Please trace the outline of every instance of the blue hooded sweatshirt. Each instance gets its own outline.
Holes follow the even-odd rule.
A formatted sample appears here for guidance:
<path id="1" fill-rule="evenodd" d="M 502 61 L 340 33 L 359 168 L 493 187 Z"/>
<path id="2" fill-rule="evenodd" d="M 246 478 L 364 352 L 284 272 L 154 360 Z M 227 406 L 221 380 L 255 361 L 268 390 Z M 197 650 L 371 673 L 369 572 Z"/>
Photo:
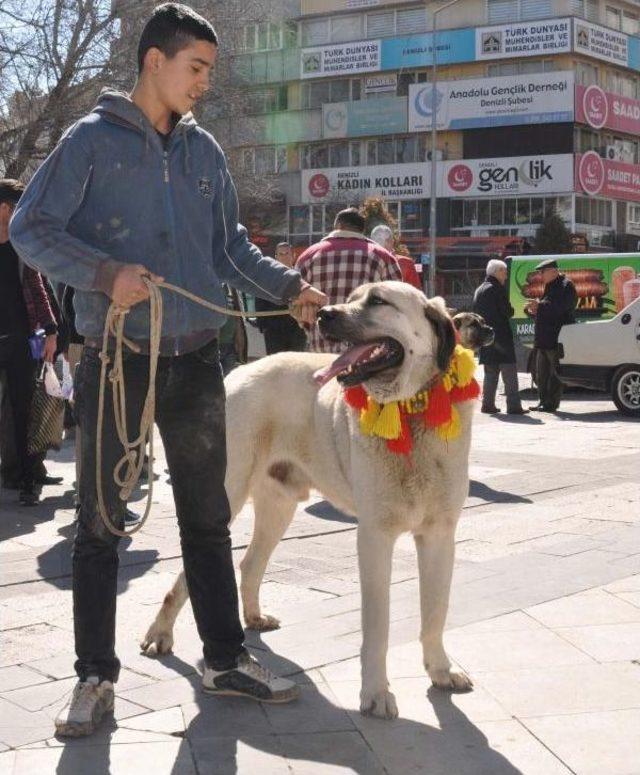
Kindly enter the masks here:
<path id="1" fill-rule="evenodd" d="M 123 263 L 142 264 L 168 281 L 224 307 L 225 299 L 222 282 L 270 301 L 288 301 L 300 292 L 300 274 L 265 256 L 248 239 L 246 228 L 238 223 L 238 200 L 223 152 L 212 136 L 197 125 L 190 113 L 180 119 L 165 143 L 146 117 L 127 95 L 107 90 L 101 95 L 95 110 L 71 127 L 32 179 L 19 202 L 10 225 L 10 240 L 23 260 L 53 280 L 74 286 L 77 331 L 92 340 L 101 338 L 115 273 Z M 164 313 L 162 333 L 162 353 L 177 354 L 194 349 L 214 337 L 226 318 L 163 289 Z M 134 306 L 126 317 L 125 336 L 144 344 L 149 338 L 149 306 L 144 302 Z"/>

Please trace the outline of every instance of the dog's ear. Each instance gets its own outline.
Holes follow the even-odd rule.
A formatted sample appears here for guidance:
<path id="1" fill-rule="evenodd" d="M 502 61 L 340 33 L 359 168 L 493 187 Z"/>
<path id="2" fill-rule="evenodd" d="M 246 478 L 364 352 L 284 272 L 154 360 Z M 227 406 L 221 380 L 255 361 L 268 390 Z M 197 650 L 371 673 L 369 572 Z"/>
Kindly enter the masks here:
<path id="1" fill-rule="evenodd" d="M 447 370 L 455 348 L 456 340 L 454 325 L 447 312 L 444 300 L 440 297 L 436 297 L 428 300 L 425 309 L 425 316 L 431 323 L 434 327 L 435 332 L 438 339 L 437 356 L 437 364 L 439 369 L 443 372 Z"/>

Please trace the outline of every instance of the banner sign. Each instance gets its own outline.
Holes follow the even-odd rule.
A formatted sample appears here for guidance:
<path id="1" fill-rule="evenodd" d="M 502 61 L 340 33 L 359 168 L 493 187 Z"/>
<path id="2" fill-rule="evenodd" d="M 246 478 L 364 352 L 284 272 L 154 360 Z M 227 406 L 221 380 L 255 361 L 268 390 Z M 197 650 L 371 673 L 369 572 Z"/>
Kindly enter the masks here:
<path id="1" fill-rule="evenodd" d="M 446 162 L 441 165 L 444 171 L 438 195 L 446 197 L 513 196 L 568 192 L 572 190 L 573 182 L 573 157 L 567 153 L 558 155 L 547 155 L 454 161 Z"/>
<path id="2" fill-rule="evenodd" d="M 301 50 L 301 78 L 309 78 L 355 74 L 380 70 L 380 52 L 381 44 L 380 40 L 369 40 L 309 48 Z"/>
<path id="3" fill-rule="evenodd" d="M 389 93 L 395 95 L 397 90 L 397 74 L 394 73 L 390 74 L 385 74 L 369 76 L 365 77 L 363 86 L 365 94 L 370 95 L 370 94 Z"/>
<path id="4" fill-rule="evenodd" d="M 327 139 L 398 133 L 407 133 L 407 98 L 393 96 L 367 100 L 323 104 L 322 108 L 323 122 L 323 137 Z"/>
<path id="5" fill-rule="evenodd" d="M 640 166 L 612 160 L 604 159 L 593 150 L 576 156 L 575 173 L 575 190 L 583 192 L 591 196 L 600 196 L 605 198 L 631 200 L 640 202 Z"/>
<path id="6" fill-rule="evenodd" d="M 421 199 L 429 196 L 429 177 L 430 165 L 426 163 L 417 163 L 339 168 L 329 168 L 321 170 L 301 170 L 302 203 L 316 203 L 325 201 L 346 202 L 360 201 L 370 196 L 380 196 L 392 199 Z"/>
<path id="7" fill-rule="evenodd" d="M 482 197 L 511 196 L 569 192 L 573 190 L 573 155 L 563 154 L 438 162 L 437 191 L 438 197 Z M 380 196 L 394 200 L 428 198 L 430 194 L 430 162 L 421 163 L 301 170 L 302 203 L 333 202 L 358 202 L 369 196 Z"/>
<path id="8" fill-rule="evenodd" d="M 577 295 L 576 322 L 612 318 L 629 304 L 637 292 L 636 275 L 640 275 L 640 254 L 625 253 L 617 256 L 605 255 L 595 255 L 573 256 L 563 255 L 553 256 L 558 260 L 559 269 L 575 284 Z M 541 272 L 535 268 L 541 257 L 528 258 L 518 256 L 512 258 L 509 276 L 509 300 L 514 309 L 512 327 L 516 338 L 522 345 L 533 346 L 535 320 L 525 309 L 529 300 L 533 298 L 541 298 L 544 288 Z"/>
<path id="9" fill-rule="evenodd" d="M 437 84 L 435 99 L 437 129 L 459 129 L 524 124 L 573 122 L 574 118 L 573 101 L 574 75 L 572 71 L 519 75 L 492 78 L 444 81 Z M 409 88 L 409 131 L 425 131 L 431 129 L 432 117 L 433 92 L 430 84 L 412 84 Z"/>
<path id="10" fill-rule="evenodd" d="M 499 25 L 475 28 L 475 51 L 477 60 L 523 57 L 565 53 L 571 51 L 571 30 L 569 17 L 559 19 L 517 23 L 512 25 Z"/>
<path id="11" fill-rule="evenodd" d="M 607 128 L 635 135 L 640 134 L 640 100 L 637 100 L 606 92 L 596 85 L 586 87 L 578 85 L 576 89 L 575 109 L 577 122 L 585 123 L 596 129 Z"/>
<path id="12" fill-rule="evenodd" d="M 625 33 L 585 21 L 581 19 L 574 18 L 574 50 L 579 53 L 625 67 L 629 65 L 628 48 L 628 37 Z"/>

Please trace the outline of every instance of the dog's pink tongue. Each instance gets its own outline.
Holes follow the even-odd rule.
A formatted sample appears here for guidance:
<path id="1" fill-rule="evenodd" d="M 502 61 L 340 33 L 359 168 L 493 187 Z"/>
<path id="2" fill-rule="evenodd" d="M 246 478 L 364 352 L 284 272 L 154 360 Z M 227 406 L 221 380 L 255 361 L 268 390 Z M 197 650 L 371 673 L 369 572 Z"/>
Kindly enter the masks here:
<path id="1" fill-rule="evenodd" d="M 378 345 L 374 344 L 359 345 L 351 348 L 339 356 L 328 366 L 315 372 L 313 376 L 315 381 L 321 386 L 325 384 L 338 374 L 346 369 L 351 365 L 355 364 L 364 357 L 368 356 L 375 350 Z"/>

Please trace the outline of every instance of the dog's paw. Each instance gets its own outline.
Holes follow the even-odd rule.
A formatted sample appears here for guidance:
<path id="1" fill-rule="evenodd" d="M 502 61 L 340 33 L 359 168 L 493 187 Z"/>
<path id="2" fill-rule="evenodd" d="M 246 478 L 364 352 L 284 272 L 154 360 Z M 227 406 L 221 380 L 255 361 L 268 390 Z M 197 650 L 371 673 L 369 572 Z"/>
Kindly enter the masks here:
<path id="1" fill-rule="evenodd" d="M 140 646 L 142 653 L 149 657 L 153 658 L 164 654 L 168 654 L 172 652 L 173 642 L 173 636 L 172 631 L 162 630 L 156 623 L 152 624 L 143 640 L 141 641 Z"/>
<path id="2" fill-rule="evenodd" d="M 361 696 L 360 712 L 364 715 L 387 719 L 395 719 L 398 715 L 398 710 L 395 697 L 390 691 L 386 690 L 373 693 L 362 691 Z"/>
<path id="3" fill-rule="evenodd" d="M 469 676 L 461 672 L 452 671 L 447 669 L 437 671 L 430 672 L 430 676 L 433 684 L 436 688 L 451 691 L 457 693 L 463 693 L 473 691 L 473 682 Z"/>
<path id="4" fill-rule="evenodd" d="M 275 617 L 265 614 L 260 615 L 246 616 L 245 619 L 247 629 L 263 632 L 275 630 L 280 628 L 280 621 Z"/>

